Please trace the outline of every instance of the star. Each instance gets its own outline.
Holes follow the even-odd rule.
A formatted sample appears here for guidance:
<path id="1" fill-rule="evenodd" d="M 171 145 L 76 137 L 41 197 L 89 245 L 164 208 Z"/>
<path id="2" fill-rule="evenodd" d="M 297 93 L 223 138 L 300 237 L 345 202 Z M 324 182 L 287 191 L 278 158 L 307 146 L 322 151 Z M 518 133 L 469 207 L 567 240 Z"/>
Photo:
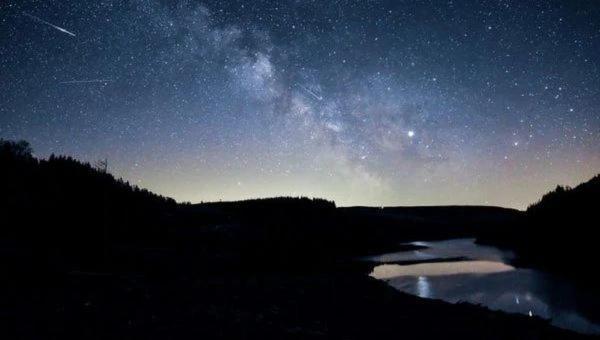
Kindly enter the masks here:
<path id="1" fill-rule="evenodd" d="M 9 13 L 3 17 L 7 44 L 1 45 L 0 139 L 28 139 L 37 155 L 66 154 L 89 160 L 109 158 L 114 176 L 134 182 L 140 180 L 150 189 L 182 201 L 230 200 L 295 193 L 333 199 L 340 205 L 485 204 L 525 208 L 552 184 L 583 182 L 600 167 L 599 100 L 600 71 L 591 64 L 598 50 L 598 9 L 590 2 L 542 2 L 546 15 L 539 15 L 538 8 L 482 2 L 475 6 L 462 2 L 373 2 L 356 0 L 340 2 L 315 1 L 228 1 L 143 0 L 144 6 L 127 6 L 121 1 L 84 2 L 72 0 L 39 2 L 7 0 Z M 497 195 L 484 183 L 497 183 L 505 191 Z M 449 32 L 436 21 L 441 16 L 455 29 Z M 451 183 L 470 189 L 457 196 Z M 527 171 L 509 171 L 513 161 Z M 436 13 L 440 15 L 422 17 L 419 13 Z"/>

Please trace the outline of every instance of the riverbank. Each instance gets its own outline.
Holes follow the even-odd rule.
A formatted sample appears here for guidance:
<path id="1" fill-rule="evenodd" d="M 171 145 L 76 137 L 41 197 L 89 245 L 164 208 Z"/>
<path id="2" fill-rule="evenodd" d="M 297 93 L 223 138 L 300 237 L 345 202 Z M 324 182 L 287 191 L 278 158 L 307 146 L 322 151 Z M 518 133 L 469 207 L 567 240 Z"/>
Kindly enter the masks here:
<path id="1" fill-rule="evenodd" d="M 513 262 L 514 256 L 512 252 L 474 243 L 474 239 L 453 239 L 440 241 L 415 242 L 414 244 L 427 245 L 427 249 L 416 251 L 402 251 L 369 257 L 364 260 L 371 261 L 372 269 L 370 275 L 385 282 L 399 291 L 425 298 L 443 300 L 450 303 L 465 302 L 507 312 L 544 318 L 554 326 L 587 334 L 600 334 L 600 322 L 595 307 L 600 302 L 595 291 L 583 290 L 574 282 L 544 271 L 520 267 Z"/>
<path id="2" fill-rule="evenodd" d="M 4 279 L 0 292 L 3 303 L 0 312 L 5 338 L 34 339 L 50 338 L 71 339 L 94 338 L 127 339 L 204 338 L 221 339 L 379 339 L 396 337 L 485 339 L 572 339 L 586 337 L 552 327 L 541 319 L 490 311 L 473 305 L 463 304 L 454 305 L 436 300 L 427 300 L 401 293 L 381 282 L 367 276 L 370 267 L 363 263 L 343 263 L 327 271 L 294 271 L 292 267 L 284 271 L 265 271 L 253 274 L 238 272 L 202 273 L 202 270 L 170 274 L 131 272 L 96 274 L 74 272 L 60 276 L 32 278 L 20 281 Z"/>

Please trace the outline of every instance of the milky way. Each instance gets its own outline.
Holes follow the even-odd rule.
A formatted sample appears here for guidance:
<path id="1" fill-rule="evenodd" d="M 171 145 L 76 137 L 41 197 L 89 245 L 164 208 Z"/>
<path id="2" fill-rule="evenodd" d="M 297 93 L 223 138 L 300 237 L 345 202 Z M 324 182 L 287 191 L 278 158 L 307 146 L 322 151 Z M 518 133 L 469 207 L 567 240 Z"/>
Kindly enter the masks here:
<path id="1" fill-rule="evenodd" d="M 341 205 L 488 204 L 523 208 L 557 184 L 573 185 L 600 172 L 600 11 L 596 1 L 299 1 L 104 1 L 9 1 L 0 5 L 0 86 L 0 138 L 29 140 L 38 156 L 68 154 L 87 161 L 108 158 L 110 172 L 133 183 L 181 201 L 227 200 L 280 195 L 306 195 L 332 199 Z M 54 28 L 67 26 L 73 36 Z M 43 26 L 32 16 L 53 24 Z"/>

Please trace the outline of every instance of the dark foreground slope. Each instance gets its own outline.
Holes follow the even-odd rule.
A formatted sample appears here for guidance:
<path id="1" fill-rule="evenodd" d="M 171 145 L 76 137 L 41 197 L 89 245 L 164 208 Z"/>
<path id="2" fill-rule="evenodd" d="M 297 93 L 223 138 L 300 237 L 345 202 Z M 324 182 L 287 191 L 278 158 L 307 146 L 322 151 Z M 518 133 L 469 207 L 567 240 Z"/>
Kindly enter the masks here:
<path id="1" fill-rule="evenodd" d="M 350 269 L 344 270 L 338 268 L 328 272 L 276 271 L 247 274 L 237 272 L 223 273 L 178 272 L 167 275 L 150 274 L 146 272 L 127 272 L 104 274 L 73 272 L 49 281 L 47 277 L 34 276 L 32 280 L 9 286 L 5 280 L 0 283 L 2 300 L 0 325 L 4 339 L 187 339 L 191 338 L 210 339 L 390 339 L 405 338 L 428 339 L 577 339 L 578 335 L 550 327 L 542 320 L 490 311 L 471 305 L 454 305 L 432 300 L 427 300 L 400 293 L 385 284 Z"/>
<path id="2" fill-rule="evenodd" d="M 0 174 L 2 227 L 0 237 L 0 256 L 3 272 L 0 289 L 0 334 L 6 339 L 185 339 L 189 338 L 302 339 L 310 338 L 361 339 L 410 337 L 427 338 L 505 339 L 574 338 L 576 334 L 556 329 L 538 319 L 487 311 L 479 307 L 424 300 L 403 294 L 367 276 L 368 267 L 351 259 L 357 254 L 372 251 L 392 243 L 381 235 L 362 242 L 361 236 L 370 234 L 357 223 L 344 231 L 344 223 L 358 219 L 327 201 L 289 198 L 200 205 L 183 205 L 132 186 L 86 164 L 62 156 L 40 161 L 32 157 L 26 144 L 0 142 Z"/>
<path id="3" fill-rule="evenodd" d="M 597 267 L 600 258 L 598 254 L 598 236 L 600 232 L 599 216 L 600 202 L 600 174 L 588 181 L 573 188 L 558 186 L 555 190 L 544 195 L 540 201 L 530 206 L 525 213 L 523 219 L 512 228 L 505 228 L 480 238 L 481 242 L 504 246 L 516 250 L 522 263 L 559 273 L 586 284 L 596 284 L 600 281 L 596 272 L 593 268 Z"/>

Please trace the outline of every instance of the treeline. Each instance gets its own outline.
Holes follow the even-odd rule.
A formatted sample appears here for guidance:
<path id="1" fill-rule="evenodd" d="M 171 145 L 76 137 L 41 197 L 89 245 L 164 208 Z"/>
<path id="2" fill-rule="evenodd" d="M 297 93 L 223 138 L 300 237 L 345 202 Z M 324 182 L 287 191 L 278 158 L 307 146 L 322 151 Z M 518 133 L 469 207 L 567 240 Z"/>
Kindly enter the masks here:
<path id="1" fill-rule="evenodd" d="M 593 209 L 599 207 L 600 181 L 600 175 L 597 175 L 588 181 L 580 184 L 574 188 L 567 187 L 558 185 L 553 191 L 547 193 L 537 202 L 528 207 L 527 212 L 534 216 L 549 216 L 553 215 L 560 216 L 565 216 L 564 212 L 569 212 L 571 218 L 575 218 L 584 217 L 593 212 Z"/>
<path id="2" fill-rule="evenodd" d="M 88 164 L 69 157 L 52 155 L 46 160 L 34 158 L 29 143 L 0 140 L 0 206 L 3 223 L 0 232 L 3 242 L 12 242 L 20 248 L 29 247 L 37 258 L 45 258 L 54 265 L 78 266 L 83 264 L 95 266 L 104 261 L 109 244 L 124 242 L 152 242 L 163 238 L 165 221 L 176 209 L 176 202 L 172 199 L 158 195 L 132 185 Z"/>
<path id="3" fill-rule="evenodd" d="M 0 140 L 0 214 L 2 221 L 0 232 L 0 248 L 14 250 L 12 256 L 20 258 L 15 263 L 22 266 L 27 257 L 31 263 L 64 269 L 93 269 L 127 265 L 135 267 L 156 265 L 142 263 L 151 257 L 170 266 L 182 265 L 174 262 L 191 261 L 207 264 L 226 259 L 241 265 L 270 258 L 272 262 L 321 260 L 336 247 L 335 202 L 301 197 L 281 197 L 233 202 L 218 202 L 193 205 L 188 203 L 178 204 L 174 200 L 137 187 L 106 172 L 104 168 L 97 168 L 69 157 L 51 155 L 47 160 L 34 158 L 29 143 Z M 8 259 L 4 255 L 0 261 Z"/>
<path id="4" fill-rule="evenodd" d="M 485 237 L 482 241 L 506 246 L 516 250 L 523 264 L 536 266 L 574 278 L 583 282 L 598 282 L 595 271 L 590 269 L 597 266 L 598 252 L 599 217 L 598 213 L 600 206 L 600 174 L 587 181 L 573 188 L 558 186 L 552 191 L 546 194 L 537 202 L 528 207 L 522 220 L 510 228 L 505 228 Z"/>
<path id="5" fill-rule="evenodd" d="M 12 263 L 25 268 L 26 257 L 30 263 L 60 269 L 126 268 L 133 270 L 161 267 L 176 270 L 182 266 L 237 268 L 255 269 L 260 266 L 284 268 L 326 265 L 337 262 L 338 258 L 395 250 L 399 241 L 456 237 L 474 237 L 486 232 L 496 241 L 505 237 L 514 243 L 514 235 L 505 226 L 521 219 L 521 213 L 513 210 L 490 207 L 337 208 L 333 201 L 302 197 L 281 197 L 230 202 L 219 202 L 195 204 L 181 203 L 139 188 L 109 174 L 104 167 L 96 167 L 69 157 L 52 155 L 46 160 L 35 158 L 28 143 L 0 140 L 0 215 L 2 219 L 0 230 L 0 261 L 13 257 Z"/>
<path id="6" fill-rule="evenodd" d="M 536 263 L 559 271 L 567 275 L 583 279 L 593 278 L 597 275 L 590 269 L 597 266 L 598 254 L 598 235 L 600 231 L 599 217 L 600 201 L 600 174 L 588 181 L 573 188 L 558 186 L 555 190 L 544 195 L 540 201 L 530 206 L 527 210 L 528 224 L 530 228 L 529 235 L 530 245 L 522 245 L 523 252 Z"/>

